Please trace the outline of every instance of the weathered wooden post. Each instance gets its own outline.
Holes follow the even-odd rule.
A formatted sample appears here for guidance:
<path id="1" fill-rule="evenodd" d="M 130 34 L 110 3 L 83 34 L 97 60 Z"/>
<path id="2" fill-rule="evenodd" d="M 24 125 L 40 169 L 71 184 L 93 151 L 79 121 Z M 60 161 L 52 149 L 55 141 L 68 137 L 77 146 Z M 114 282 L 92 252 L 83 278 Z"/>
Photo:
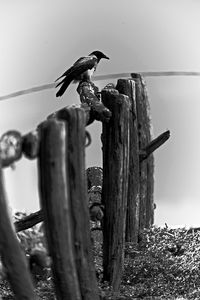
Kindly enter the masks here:
<path id="1" fill-rule="evenodd" d="M 100 102 L 100 96 L 99 92 L 98 87 L 97 88 L 93 82 L 86 81 L 88 82 L 86 82 L 83 81 L 79 83 L 77 90 L 80 96 L 80 100 L 82 104 L 86 104 L 91 108 L 91 112 L 90 114 L 91 118 L 90 119 L 94 120 L 94 119 L 104 122 L 110 121 L 109 120 L 111 116 L 111 112 Z"/>
<path id="2" fill-rule="evenodd" d="M 102 91 L 102 102 L 112 113 L 112 117 L 108 123 L 103 123 L 102 144 L 103 142 L 103 177 L 102 198 L 102 202 L 105 206 L 105 212 L 103 224 L 103 256 L 104 280 L 108 280 L 116 293 L 120 285 L 124 261 L 125 229 L 127 204 L 129 165 L 129 126 L 130 104 L 129 98 L 127 96 L 120 94 L 117 90 L 108 88 L 107 88 Z"/>
<path id="3" fill-rule="evenodd" d="M 98 289 L 92 253 L 90 230 L 89 215 L 88 202 L 87 185 L 85 167 L 85 133 L 86 119 L 85 112 L 81 107 L 72 106 L 67 109 L 62 117 L 67 122 L 68 133 L 67 137 L 68 141 L 68 150 L 66 154 L 66 158 L 68 169 L 68 181 L 70 201 L 73 221 L 73 230 L 75 250 L 75 256 L 81 294 L 83 300 L 99 300 Z"/>
<path id="4" fill-rule="evenodd" d="M 154 185 L 154 159 L 152 154 L 147 159 L 140 162 L 140 204 L 139 229 L 142 230 L 145 228 L 149 228 L 154 222 L 154 201 L 153 197 Z M 136 90 L 136 102 L 137 118 L 138 128 L 139 146 L 139 150 L 141 150 L 147 146 L 150 142 L 152 137 L 151 136 L 151 126 L 150 111 L 146 88 L 143 78 L 140 74 L 131 74 L 135 82 Z"/>
<path id="5" fill-rule="evenodd" d="M 20 300 L 33 300 L 37 299 L 34 293 L 34 289 L 30 273 L 28 267 L 25 255 L 21 249 L 12 225 L 10 219 L 6 199 L 3 181 L 2 167 L 0 161 L 0 209 L 1 213 L 0 222 L 0 253 L 4 267 L 5 267 L 7 276 L 14 294 L 15 299 Z"/>
<path id="6" fill-rule="evenodd" d="M 68 182 L 68 162 L 66 159 L 66 153 L 68 150 L 67 128 L 65 122 L 56 120 L 50 120 L 43 123 L 39 128 L 41 140 L 40 144 L 39 159 L 38 161 L 39 165 L 39 179 L 40 199 L 43 211 L 46 232 L 49 251 L 52 258 L 52 268 L 54 279 L 57 298 L 61 300 L 80 300 L 81 296 L 75 260 L 75 247 L 72 233 L 73 229 L 71 213 L 71 207 Z"/>
<path id="7" fill-rule="evenodd" d="M 135 88 L 135 84 L 134 80 L 128 79 L 119 79 L 116 88 L 119 92 L 128 96 L 131 102 L 129 126 L 130 126 L 130 137 L 129 160 L 129 168 L 128 191 L 127 206 L 126 229 L 126 242 L 133 242 L 138 243 L 139 223 L 139 211 L 140 193 L 139 195 L 140 190 L 139 171 L 139 152 L 138 129 L 137 118 L 136 103 Z"/>

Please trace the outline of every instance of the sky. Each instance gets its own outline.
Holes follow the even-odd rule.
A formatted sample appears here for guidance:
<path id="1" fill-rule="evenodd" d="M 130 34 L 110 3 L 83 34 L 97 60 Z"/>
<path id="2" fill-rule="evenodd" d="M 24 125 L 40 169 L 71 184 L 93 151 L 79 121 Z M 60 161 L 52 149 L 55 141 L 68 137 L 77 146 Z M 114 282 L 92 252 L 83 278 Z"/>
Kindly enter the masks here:
<path id="1" fill-rule="evenodd" d="M 28 0 L 8 1 L 0 0 L 0 36 L 1 40 L 0 51 L 0 96 L 39 85 L 51 83 L 65 71 L 79 57 L 88 54 L 94 50 L 100 50 L 110 57 L 110 61 L 102 60 L 97 71 L 97 75 L 104 74 L 130 72 L 163 71 L 200 71 L 200 0 L 145 0 L 107 1 L 87 0 L 83 1 L 73 0 L 64 1 L 47 0 L 38 1 Z M 155 202 L 157 206 L 155 214 L 155 223 L 159 225 L 167 224 L 171 226 L 179 225 L 200 226 L 200 190 L 199 186 L 200 176 L 200 141 L 198 137 L 200 128 L 199 120 L 200 108 L 200 77 L 176 77 L 145 77 L 150 102 L 154 137 L 168 129 L 171 131 L 171 137 L 165 144 L 155 152 Z M 27 133 L 32 130 L 52 112 L 67 105 L 80 103 L 75 85 L 71 85 L 63 97 L 59 100 L 55 96 L 56 91 L 52 89 L 3 101 L 0 102 L 0 135 L 11 129 L 19 130 L 23 134 Z M 36 211 L 39 207 L 37 173 L 37 163 L 24 158 L 17 162 L 15 171 L 9 168 L 4 170 L 5 180 L 8 202 L 13 209 L 31 212 Z M 101 165 L 102 161 L 100 140 L 101 124 L 97 122 L 87 127 L 92 135 L 92 145 L 86 150 L 86 166 L 92 166 Z M 109 81 L 95 82 L 101 89 Z M 117 82 L 110 79 L 109 82 Z"/>

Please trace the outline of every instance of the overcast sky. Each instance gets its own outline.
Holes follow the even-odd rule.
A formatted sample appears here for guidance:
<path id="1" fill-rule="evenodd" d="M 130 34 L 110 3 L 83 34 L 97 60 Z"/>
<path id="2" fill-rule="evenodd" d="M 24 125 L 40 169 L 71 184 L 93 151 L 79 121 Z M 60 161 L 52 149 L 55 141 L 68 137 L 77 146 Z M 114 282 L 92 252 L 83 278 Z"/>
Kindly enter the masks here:
<path id="1" fill-rule="evenodd" d="M 109 61 L 102 61 L 97 71 L 98 74 L 147 71 L 200 71 L 200 0 L 152 0 L 100 1 L 92 0 L 78 1 L 74 0 L 62 1 L 45 0 L 41 1 L 30 0 L 6 1 L 0 0 L 0 36 L 1 40 L 0 51 L 0 96 L 30 87 L 53 82 L 64 71 L 78 58 L 97 49 L 102 51 L 110 57 Z M 146 79 L 147 86 L 151 107 L 152 119 L 155 137 L 167 129 L 171 130 L 171 138 L 164 146 L 155 152 L 155 201 L 157 205 L 156 214 L 156 223 L 162 225 L 166 222 L 170 225 L 200 225 L 200 157 L 199 121 L 200 109 L 200 77 L 158 77 Z M 32 130 L 52 112 L 68 104 L 79 103 L 76 86 L 72 84 L 63 98 L 58 100 L 53 89 L 0 102 L 0 134 L 11 129 L 20 130 L 23 134 Z M 38 209 L 39 205 L 37 187 L 37 177 L 36 162 L 23 159 L 16 164 L 16 170 L 6 169 L 5 174 L 6 184 L 9 203 L 13 208 L 32 212 Z M 87 166 L 101 165 L 100 135 L 101 125 L 97 123 L 89 127 L 93 140 L 93 144 L 87 151 Z M 102 88 L 107 82 L 96 82 Z"/>

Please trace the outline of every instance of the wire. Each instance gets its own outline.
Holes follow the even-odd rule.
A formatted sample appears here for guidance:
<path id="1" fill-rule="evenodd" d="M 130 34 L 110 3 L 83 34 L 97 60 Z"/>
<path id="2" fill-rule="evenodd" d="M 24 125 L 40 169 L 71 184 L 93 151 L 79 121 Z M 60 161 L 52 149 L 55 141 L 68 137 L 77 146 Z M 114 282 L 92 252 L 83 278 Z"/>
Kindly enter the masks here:
<path id="1" fill-rule="evenodd" d="M 50 89 L 55 87 L 55 83 L 50 83 L 52 84 L 47 84 L 34 87 L 23 90 L 22 90 L 9 94 L 0 97 L 0 101 L 6 100 L 12 98 L 27 94 L 29 94 L 40 91 L 47 89 Z"/>
<path id="2" fill-rule="evenodd" d="M 2 96 L 0 96 L 0 101 L 7 100 L 11 98 L 12 98 L 27 94 L 31 94 L 37 92 L 49 89 L 55 88 L 56 84 L 54 83 L 49 83 L 51 84 L 47 84 L 34 87 L 22 90 L 9 94 Z M 190 72 L 172 71 L 168 71 L 166 72 L 163 71 L 159 72 L 137 72 L 140 74 L 145 77 L 150 77 L 157 76 L 161 77 L 162 76 L 200 76 L 200 72 Z M 115 73 L 117 74 L 98 75 L 93 77 L 93 80 L 96 81 L 112 79 L 123 78 L 131 77 L 131 73 Z"/>
<path id="3" fill-rule="evenodd" d="M 145 77 L 164 76 L 200 76 L 200 72 L 182 71 L 162 71 L 158 72 L 133 72 L 140 74 Z M 117 73 L 119 74 L 114 74 L 100 75 L 94 76 L 94 80 L 103 80 L 120 78 L 127 77 L 131 77 L 131 73 Z"/>

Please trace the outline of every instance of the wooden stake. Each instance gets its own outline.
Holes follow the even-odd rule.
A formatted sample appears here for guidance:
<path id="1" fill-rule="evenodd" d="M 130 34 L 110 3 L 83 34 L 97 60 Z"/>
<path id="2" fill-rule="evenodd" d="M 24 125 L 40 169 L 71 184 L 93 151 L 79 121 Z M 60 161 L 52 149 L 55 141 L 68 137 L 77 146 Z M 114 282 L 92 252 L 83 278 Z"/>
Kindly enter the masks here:
<path id="1" fill-rule="evenodd" d="M 140 198 L 139 191 L 140 193 L 139 166 L 139 142 L 138 137 L 137 114 L 136 108 L 135 85 L 135 81 L 128 79 L 119 79 L 116 87 L 119 92 L 128 96 L 131 102 L 130 115 L 130 142 L 129 165 L 129 178 L 128 193 L 127 206 L 126 229 L 126 242 L 133 242 L 138 243 L 139 217 L 139 204 Z"/>
<path id="2" fill-rule="evenodd" d="M 81 107 L 70 106 L 67 111 L 66 109 L 65 120 L 67 124 L 68 132 L 67 141 L 68 139 L 68 150 L 66 153 L 66 159 L 68 167 L 68 181 L 70 202 L 72 211 L 73 227 L 73 231 L 75 246 L 75 254 L 77 270 L 80 286 L 81 295 L 83 300 L 99 300 L 98 290 L 92 253 L 90 231 L 89 214 L 88 203 L 87 184 L 85 166 L 85 133 L 86 119 L 85 112 Z"/>
<path id="3" fill-rule="evenodd" d="M 140 163 L 140 214 L 139 229 L 142 230 L 145 228 L 149 228 L 154 222 L 154 202 L 153 198 L 154 186 L 154 159 L 152 153 L 148 158 Z M 151 134 L 150 108 L 145 85 L 143 78 L 138 74 L 132 74 L 136 85 L 136 94 L 137 116 L 138 127 L 139 147 L 139 152 L 143 149 L 149 144 L 152 139 Z"/>
<path id="4" fill-rule="evenodd" d="M 124 262 L 125 230 L 127 204 L 128 184 L 129 162 L 129 120 L 130 104 L 129 99 L 126 95 L 119 94 L 117 90 L 111 89 L 104 89 L 102 92 L 102 100 L 104 105 L 113 113 L 109 123 L 103 123 L 103 131 L 102 135 L 103 149 L 103 177 L 102 202 L 105 206 L 105 212 L 103 224 L 103 257 L 104 279 L 110 282 L 115 292 L 118 291 L 121 280 Z"/>
<path id="5" fill-rule="evenodd" d="M 43 123 L 39 128 L 41 140 L 40 146 L 38 166 L 39 172 L 39 179 L 40 199 L 44 216 L 44 222 L 47 236 L 47 240 L 50 254 L 52 258 L 52 267 L 55 285 L 56 295 L 59 300 L 81 300 L 80 290 L 75 261 L 75 250 L 72 232 L 71 204 L 69 199 L 69 189 L 67 180 L 68 176 L 68 163 L 66 159 L 66 155 L 68 148 L 67 130 L 64 121 L 50 120 Z"/>

